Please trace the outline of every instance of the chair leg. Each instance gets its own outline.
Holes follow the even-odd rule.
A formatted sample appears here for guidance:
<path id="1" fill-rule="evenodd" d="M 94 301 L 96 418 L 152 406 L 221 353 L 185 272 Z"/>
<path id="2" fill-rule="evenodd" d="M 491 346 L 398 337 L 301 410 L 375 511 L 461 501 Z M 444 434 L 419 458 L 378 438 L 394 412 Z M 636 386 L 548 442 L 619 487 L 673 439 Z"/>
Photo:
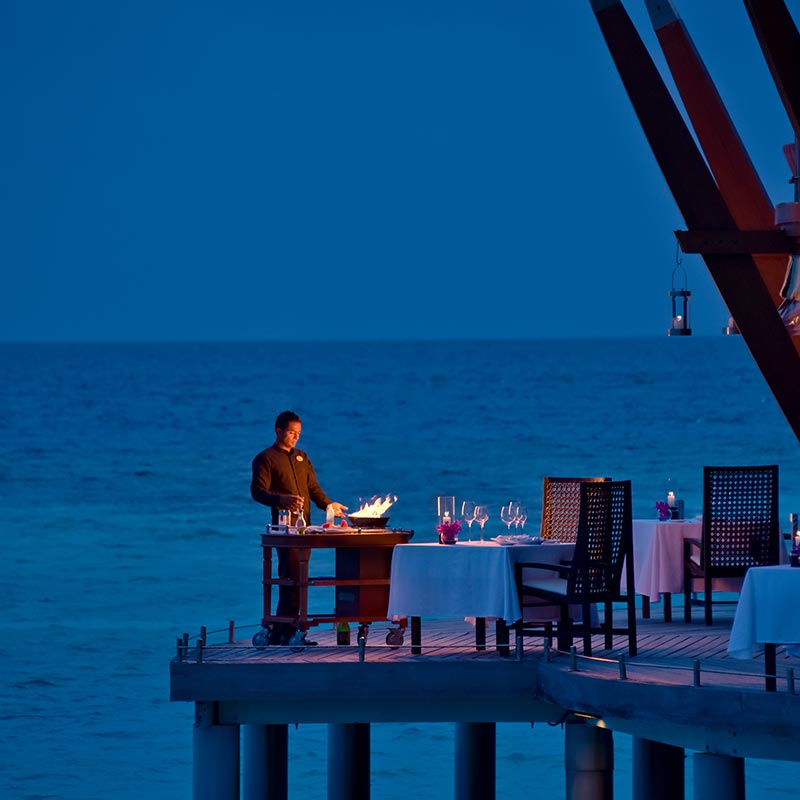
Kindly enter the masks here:
<path id="1" fill-rule="evenodd" d="M 568 653 L 572 645 L 573 637 L 573 626 L 569 611 L 569 606 L 565 604 L 560 607 L 560 617 L 557 632 L 557 649 Z"/>
<path id="2" fill-rule="evenodd" d="M 504 657 L 509 657 L 509 630 L 504 620 L 498 619 L 495 626 L 496 649 L 499 654 Z"/>
<path id="3" fill-rule="evenodd" d="M 707 569 L 704 581 L 705 596 L 704 597 L 705 623 L 706 626 L 712 626 L 712 599 L 711 580 Z"/>
<path id="4" fill-rule="evenodd" d="M 672 622 L 672 598 L 671 593 L 668 592 L 663 594 L 663 620 L 666 624 Z"/>
<path id="5" fill-rule="evenodd" d="M 591 638 L 592 634 L 591 617 L 591 609 L 590 605 L 586 600 L 582 604 L 582 621 L 583 631 L 584 655 L 588 656 L 592 656 L 592 645 Z"/>
<path id="6" fill-rule="evenodd" d="M 764 646 L 765 668 L 765 689 L 769 692 L 775 692 L 777 689 L 777 679 L 776 674 L 777 670 L 776 653 L 776 645 L 773 643 L 766 643 Z"/>
<path id="7" fill-rule="evenodd" d="M 684 622 L 687 624 L 691 623 L 691 599 L 692 577 L 688 569 L 684 571 Z"/>
<path id="8" fill-rule="evenodd" d="M 606 649 L 613 649 L 613 607 L 611 601 L 606 601 L 604 611 L 605 640 L 604 643 Z"/>
<path id="9" fill-rule="evenodd" d="M 636 618 L 635 595 L 629 595 L 627 603 L 629 654 L 633 658 L 638 654 L 638 649 L 636 627 Z"/>

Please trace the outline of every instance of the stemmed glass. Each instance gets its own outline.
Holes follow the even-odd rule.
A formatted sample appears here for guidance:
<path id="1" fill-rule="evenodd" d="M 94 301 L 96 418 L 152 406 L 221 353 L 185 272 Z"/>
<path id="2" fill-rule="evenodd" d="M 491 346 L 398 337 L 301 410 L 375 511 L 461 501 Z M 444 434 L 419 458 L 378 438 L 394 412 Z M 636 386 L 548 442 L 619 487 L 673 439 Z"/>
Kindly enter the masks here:
<path id="1" fill-rule="evenodd" d="M 475 520 L 479 523 L 481 531 L 480 532 L 480 541 L 484 542 L 484 526 L 489 518 L 488 506 L 484 505 L 476 505 L 475 510 Z"/>
<path id="2" fill-rule="evenodd" d="M 501 521 L 507 525 L 507 530 L 510 535 L 510 526 L 515 522 L 518 512 L 518 504 L 511 502 L 501 507 Z"/>
<path id="3" fill-rule="evenodd" d="M 524 527 L 528 517 L 526 506 L 520 503 L 518 506 L 517 516 L 515 520 L 515 529 L 521 527 L 524 533 Z"/>
<path id="4" fill-rule="evenodd" d="M 471 525 L 476 519 L 476 504 L 472 501 L 462 501 L 461 512 L 464 522 L 468 525 L 468 541 L 471 541 Z"/>

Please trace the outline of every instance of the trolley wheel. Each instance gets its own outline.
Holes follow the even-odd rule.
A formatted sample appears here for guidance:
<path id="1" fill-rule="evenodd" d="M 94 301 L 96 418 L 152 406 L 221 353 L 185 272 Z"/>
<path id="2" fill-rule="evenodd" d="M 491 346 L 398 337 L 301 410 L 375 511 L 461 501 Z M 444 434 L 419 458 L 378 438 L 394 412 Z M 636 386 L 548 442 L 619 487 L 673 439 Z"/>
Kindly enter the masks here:
<path id="1" fill-rule="evenodd" d="M 269 642 L 270 630 L 267 628 L 263 628 L 256 632 L 252 638 L 252 645 L 258 649 L 264 649 L 268 646 Z"/>
<path id="2" fill-rule="evenodd" d="M 386 636 L 386 644 L 390 647 L 397 648 L 403 645 L 404 639 L 404 632 L 400 627 L 395 629 L 390 629 Z"/>
<path id="3" fill-rule="evenodd" d="M 305 631 L 298 630 L 293 633 L 288 642 L 288 644 L 293 652 L 303 652 L 306 635 Z"/>

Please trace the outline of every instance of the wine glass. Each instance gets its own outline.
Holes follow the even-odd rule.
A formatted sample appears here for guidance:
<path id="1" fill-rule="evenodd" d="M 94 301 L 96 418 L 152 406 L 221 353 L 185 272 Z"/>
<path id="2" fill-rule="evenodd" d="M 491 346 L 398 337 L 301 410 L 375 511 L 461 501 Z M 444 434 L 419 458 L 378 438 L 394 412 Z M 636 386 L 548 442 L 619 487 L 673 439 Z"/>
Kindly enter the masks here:
<path id="1" fill-rule="evenodd" d="M 468 541 L 471 541 L 471 525 L 476 519 L 476 504 L 472 501 L 463 501 L 461 507 L 461 514 L 464 521 L 468 526 Z"/>
<path id="2" fill-rule="evenodd" d="M 526 506 L 521 503 L 518 506 L 517 516 L 515 520 L 515 524 L 516 528 L 521 527 L 524 533 L 524 529 L 528 516 Z"/>
<path id="3" fill-rule="evenodd" d="M 515 521 L 518 511 L 518 505 L 512 502 L 510 502 L 502 506 L 500 517 L 501 517 L 501 521 L 505 523 L 507 527 L 507 531 L 510 535 L 510 527 Z"/>
<path id="4" fill-rule="evenodd" d="M 489 518 L 489 513 L 488 506 L 484 505 L 476 505 L 475 510 L 475 520 L 479 523 L 481 531 L 480 532 L 480 541 L 484 542 L 484 526 Z"/>

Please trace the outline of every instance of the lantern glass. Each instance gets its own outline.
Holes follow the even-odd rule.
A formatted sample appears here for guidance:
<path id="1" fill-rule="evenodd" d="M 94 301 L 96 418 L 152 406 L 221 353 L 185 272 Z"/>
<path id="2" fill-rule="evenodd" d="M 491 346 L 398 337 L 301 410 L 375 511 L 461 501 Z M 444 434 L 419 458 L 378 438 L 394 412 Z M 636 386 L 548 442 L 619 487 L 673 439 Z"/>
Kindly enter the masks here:
<path id="1" fill-rule="evenodd" d="M 441 524 L 445 521 L 451 521 L 455 519 L 455 496 L 437 496 L 437 515 L 439 524 Z"/>

